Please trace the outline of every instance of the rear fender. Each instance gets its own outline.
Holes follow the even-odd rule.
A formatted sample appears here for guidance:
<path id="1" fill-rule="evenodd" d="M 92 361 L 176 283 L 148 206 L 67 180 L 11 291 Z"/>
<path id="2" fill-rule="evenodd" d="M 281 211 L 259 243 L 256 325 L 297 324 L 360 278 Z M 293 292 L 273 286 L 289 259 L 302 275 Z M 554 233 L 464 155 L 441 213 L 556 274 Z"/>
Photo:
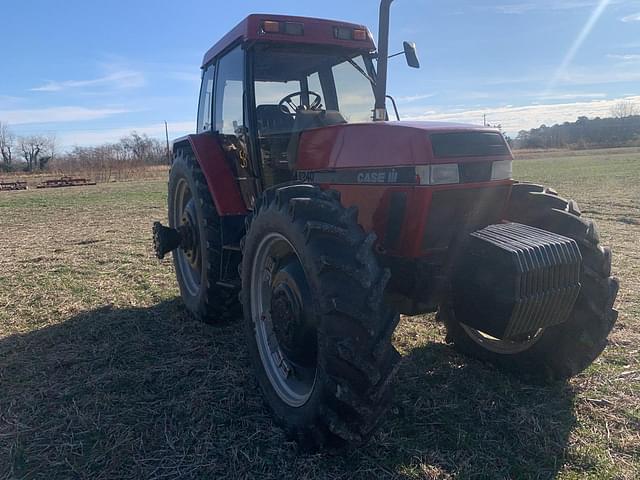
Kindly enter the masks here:
<path id="1" fill-rule="evenodd" d="M 247 215 L 247 209 L 240 192 L 239 186 L 222 148 L 215 136 L 210 133 L 188 135 L 175 140 L 173 144 L 173 154 L 182 149 L 191 149 L 206 179 L 210 193 L 220 216 Z"/>

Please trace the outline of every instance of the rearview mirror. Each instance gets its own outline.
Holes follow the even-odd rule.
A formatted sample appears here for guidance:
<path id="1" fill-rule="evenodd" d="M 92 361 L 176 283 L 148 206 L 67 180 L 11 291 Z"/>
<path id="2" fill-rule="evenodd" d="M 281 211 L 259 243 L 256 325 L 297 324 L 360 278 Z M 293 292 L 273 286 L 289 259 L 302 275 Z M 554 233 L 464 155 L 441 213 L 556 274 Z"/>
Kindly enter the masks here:
<path id="1" fill-rule="evenodd" d="M 408 66 L 414 68 L 420 68 L 420 62 L 418 58 L 417 53 L 416 45 L 417 44 L 405 41 L 403 44 L 404 48 L 404 52 Z"/>

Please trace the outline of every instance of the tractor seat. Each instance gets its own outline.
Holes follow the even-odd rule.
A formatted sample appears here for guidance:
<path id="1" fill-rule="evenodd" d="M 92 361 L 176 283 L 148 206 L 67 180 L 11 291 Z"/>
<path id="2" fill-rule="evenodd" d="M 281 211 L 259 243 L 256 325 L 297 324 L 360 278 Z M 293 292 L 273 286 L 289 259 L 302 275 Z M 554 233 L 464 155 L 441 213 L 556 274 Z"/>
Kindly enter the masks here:
<path id="1" fill-rule="evenodd" d="M 289 134 L 292 132 L 294 125 L 294 121 L 292 116 L 285 114 L 278 105 L 265 104 L 263 105 L 259 105 L 256 109 L 256 113 L 258 130 L 260 135 L 281 134 L 285 133 Z"/>
<path id="2" fill-rule="evenodd" d="M 335 125 L 346 124 L 347 122 L 338 110 L 302 110 L 297 112 L 293 128 L 293 132 L 289 144 L 287 152 L 287 157 L 290 169 L 294 168 L 296 163 L 298 151 L 300 136 L 303 131 L 307 130 Z"/>

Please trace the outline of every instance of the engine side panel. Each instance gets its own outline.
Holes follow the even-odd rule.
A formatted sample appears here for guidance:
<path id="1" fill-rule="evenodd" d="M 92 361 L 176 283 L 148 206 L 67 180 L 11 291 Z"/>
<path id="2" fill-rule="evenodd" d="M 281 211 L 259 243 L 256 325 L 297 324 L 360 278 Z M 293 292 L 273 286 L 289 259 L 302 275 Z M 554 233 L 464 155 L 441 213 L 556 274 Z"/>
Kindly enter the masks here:
<path id="1" fill-rule="evenodd" d="M 359 212 L 358 222 L 366 230 L 375 232 L 378 238 L 378 246 L 382 252 L 391 256 L 407 258 L 421 258 L 447 249 L 457 236 L 468 233 L 500 221 L 510 193 L 512 180 L 443 186 L 375 185 L 360 185 L 321 183 L 321 187 L 335 189 L 341 193 L 341 201 L 345 207 L 356 206 Z"/>
<path id="2" fill-rule="evenodd" d="M 365 229 L 374 231 L 378 237 L 378 249 L 390 255 L 405 258 L 420 258 L 433 252 L 446 250 L 460 231 L 467 233 L 501 220 L 502 211 L 510 193 L 511 180 L 491 180 L 493 162 L 513 160 L 511 152 L 501 133 L 494 129 L 444 123 L 379 122 L 371 123 L 338 125 L 305 131 L 301 135 L 296 166 L 298 181 L 313 183 L 340 191 L 344 206 L 357 206 L 359 210 L 359 222 Z M 430 178 L 431 165 L 458 164 L 459 183 L 433 184 Z"/>
<path id="3" fill-rule="evenodd" d="M 242 198 L 238 183 L 221 146 L 216 137 L 208 133 L 185 136 L 175 141 L 173 147 L 174 152 L 179 149 L 188 146 L 193 152 L 203 172 L 219 216 L 242 215 L 247 215 L 247 208 Z"/>

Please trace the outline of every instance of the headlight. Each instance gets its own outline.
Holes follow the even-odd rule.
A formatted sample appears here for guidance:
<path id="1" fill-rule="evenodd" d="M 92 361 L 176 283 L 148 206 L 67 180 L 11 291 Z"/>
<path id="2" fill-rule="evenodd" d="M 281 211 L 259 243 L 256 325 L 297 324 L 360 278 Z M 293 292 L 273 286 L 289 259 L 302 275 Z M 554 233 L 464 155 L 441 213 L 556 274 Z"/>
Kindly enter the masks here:
<path id="1" fill-rule="evenodd" d="M 459 169 L 457 163 L 451 164 L 431 165 L 431 174 L 430 176 L 432 185 L 449 184 L 455 184 L 459 183 Z"/>
<path id="2" fill-rule="evenodd" d="M 415 167 L 417 178 L 418 183 L 421 185 L 429 185 L 431 181 L 430 174 L 431 169 L 430 165 L 419 165 Z"/>
<path id="3" fill-rule="evenodd" d="M 492 167 L 491 181 L 497 180 L 501 180 L 512 179 L 512 163 L 511 159 L 506 161 L 499 161 L 493 162 Z"/>

